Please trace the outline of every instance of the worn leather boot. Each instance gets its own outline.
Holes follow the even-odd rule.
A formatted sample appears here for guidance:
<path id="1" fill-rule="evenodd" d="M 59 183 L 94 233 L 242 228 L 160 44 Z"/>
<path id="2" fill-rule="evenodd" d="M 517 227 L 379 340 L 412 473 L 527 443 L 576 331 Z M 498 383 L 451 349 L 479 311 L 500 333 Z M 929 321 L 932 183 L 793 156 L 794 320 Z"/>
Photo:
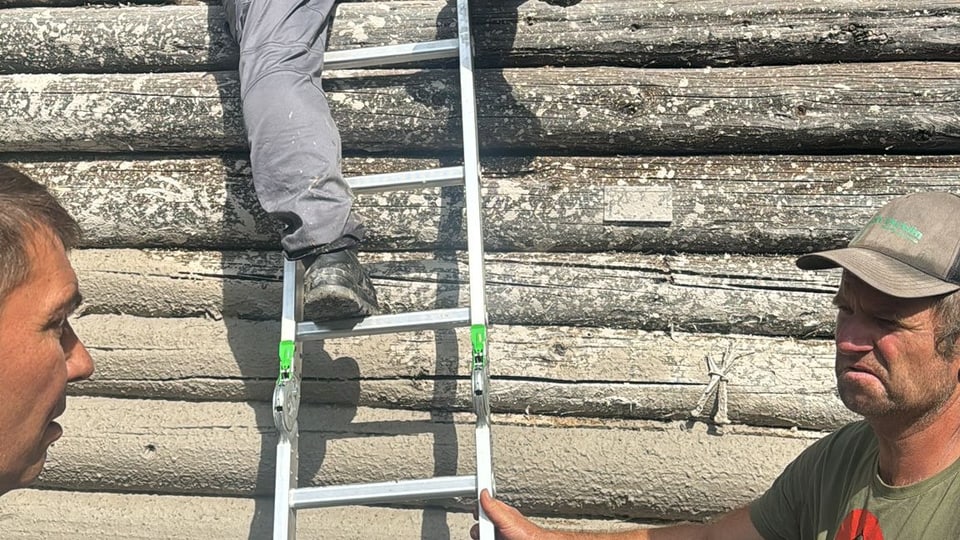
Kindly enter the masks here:
<path id="1" fill-rule="evenodd" d="M 376 292 L 369 278 L 359 263 L 356 248 L 350 248 L 328 253 L 319 254 L 308 266 L 304 275 L 304 320 L 325 321 L 375 315 L 378 311 Z"/>

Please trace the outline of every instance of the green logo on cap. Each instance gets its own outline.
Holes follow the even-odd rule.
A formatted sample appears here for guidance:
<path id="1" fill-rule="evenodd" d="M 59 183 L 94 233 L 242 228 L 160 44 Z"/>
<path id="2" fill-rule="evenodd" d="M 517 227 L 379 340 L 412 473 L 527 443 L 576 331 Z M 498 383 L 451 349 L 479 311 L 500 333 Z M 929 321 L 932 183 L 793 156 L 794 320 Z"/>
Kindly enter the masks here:
<path id="1" fill-rule="evenodd" d="M 875 225 L 882 227 L 883 229 L 896 235 L 912 243 L 918 244 L 924 234 L 915 227 L 907 223 L 898 220 L 894 218 L 877 215 L 870 220 L 854 241 L 858 240 L 870 229 Z"/>

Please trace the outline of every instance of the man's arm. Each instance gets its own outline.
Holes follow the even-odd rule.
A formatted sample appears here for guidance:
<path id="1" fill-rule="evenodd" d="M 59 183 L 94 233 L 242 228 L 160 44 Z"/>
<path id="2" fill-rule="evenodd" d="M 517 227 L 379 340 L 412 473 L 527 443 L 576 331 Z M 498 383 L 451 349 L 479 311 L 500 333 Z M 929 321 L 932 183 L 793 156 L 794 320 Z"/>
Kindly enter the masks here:
<path id="1" fill-rule="evenodd" d="M 494 524 L 498 534 L 498 540 L 764 540 L 750 520 L 749 507 L 742 507 L 705 524 L 686 524 L 669 527 L 636 530 L 613 533 L 583 533 L 550 531 L 539 527 L 528 520 L 516 509 L 491 497 L 485 490 L 481 495 L 480 503 L 484 511 Z M 478 538 L 476 525 L 470 534 L 474 539 Z"/>

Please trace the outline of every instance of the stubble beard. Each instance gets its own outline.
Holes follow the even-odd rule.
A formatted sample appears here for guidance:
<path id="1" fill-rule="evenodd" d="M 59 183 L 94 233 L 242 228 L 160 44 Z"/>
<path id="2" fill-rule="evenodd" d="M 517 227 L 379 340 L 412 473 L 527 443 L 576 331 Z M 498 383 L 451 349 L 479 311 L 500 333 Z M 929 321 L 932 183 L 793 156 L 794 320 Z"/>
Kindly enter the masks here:
<path id="1" fill-rule="evenodd" d="M 919 399 L 911 399 L 907 396 L 897 392 L 891 393 L 886 384 L 880 384 L 881 392 L 872 391 L 854 383 L 838 380 L 837 392 L 841 400 L 849 410 L 868 419 L 900 419 L 911 422 L 922 422 L 924 418 L 933 415 L 940 410 L 953 394 L 955 384 L 940 381 L 938 385 L 932 388 L 928 386 L 924 396 Z"/>

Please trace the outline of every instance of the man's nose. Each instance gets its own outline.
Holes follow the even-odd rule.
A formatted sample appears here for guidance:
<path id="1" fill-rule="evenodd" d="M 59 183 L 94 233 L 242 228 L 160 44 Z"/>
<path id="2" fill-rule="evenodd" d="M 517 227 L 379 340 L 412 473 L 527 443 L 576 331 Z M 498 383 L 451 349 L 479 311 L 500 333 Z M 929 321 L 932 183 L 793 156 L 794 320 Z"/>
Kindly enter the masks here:
<path id="1" fill-rule="evenodd" d="M 835 341 L 838 352 L 846 354 L 858 354 L 871 351 L 873 347 L 873 339 L 870 327 L 862 318 L 853 314 L 847 314 L 841 313 L 837 318 L 837 323 L 835 335 Z"/>
<path id="2" fill-rule="evenodd" d="M 86 348 L 74 332 L 71 326 L 68 323 L 64 329 L 63 344 L 66 355 L 68 381 L 77 381 L 89 378 L 94 373 L 94 366 L 93 361 Z"/>

